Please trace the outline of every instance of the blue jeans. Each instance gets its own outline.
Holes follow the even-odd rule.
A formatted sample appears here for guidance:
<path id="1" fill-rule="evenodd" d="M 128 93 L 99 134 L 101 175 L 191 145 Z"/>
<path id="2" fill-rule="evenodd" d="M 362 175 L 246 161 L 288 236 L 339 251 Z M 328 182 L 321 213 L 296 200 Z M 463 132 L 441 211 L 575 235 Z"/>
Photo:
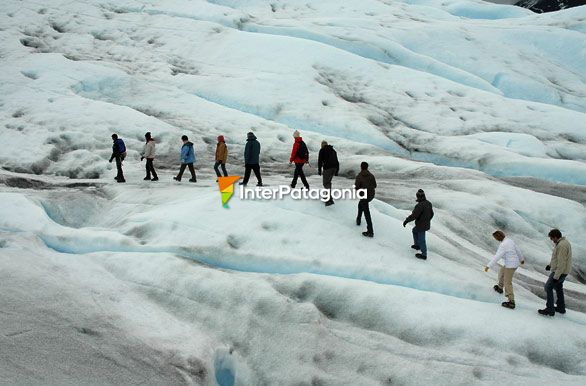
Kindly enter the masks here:
<path id="1" fill-rule="evenodd" d="M 551 313 L 555 312 L 554 303 L 554 299 L 553 290 L 555 289 L 557 297 L 557 307 L 562 310 L 565 310 L 565 302 L 563 288 L 563 283 L 567 275 L 562 274 L 558 280 L 554 282 L 554 278 L 555 272 L 551 272 L 551 273 L 544 287 L 547 296 L 546 309 Z"/>
<path id="2" fill-rule="evenodd" d="M 414 227 L 412 231 L 413 235 L 414 244 L 420 248 L 421 252 L 422 255 L 427 256 L 426 234 L 426 231 L 420 231 L 418 230 Z"/>
<path id="3" fill-rule="evenodd" d="M 370 199 L 360 199 L 358 203 L 358 209 L 357 222 L 360 222 L 363 214 L 366 220 L 367 226 L 367 232 L 369 233 L 373 233 L 373 226 L 370 212 L 369 207 L 369 203 L 374 199 L 372 198 Z"/>

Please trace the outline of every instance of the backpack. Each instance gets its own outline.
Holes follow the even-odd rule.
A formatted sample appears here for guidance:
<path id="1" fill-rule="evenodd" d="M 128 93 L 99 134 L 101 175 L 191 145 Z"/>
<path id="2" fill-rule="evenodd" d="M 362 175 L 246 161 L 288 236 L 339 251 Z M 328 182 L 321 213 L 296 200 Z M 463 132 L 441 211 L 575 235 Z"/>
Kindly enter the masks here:
<path id="1" fill-rule="evenodd" d="M 297 150 L 296 157 L 300 159 L 307 160 L 309 159 L 309 152 L 307 147 L 304 141 L 301 141 Z"/>
<path id="2" fill-rule="evenodd" d="M 117 145 L 118 153 L 121 154 L 126 152 L 126 149 L 124 141 L 121 139 L 117 139 L 116 143 Z"/>
<path id="3" fill-rule="evenodd" d="M 337 156 L 337 153 L 332 147 L 330 152 L 328 161 L 329 165 L 334 165 L 339 166 L 339 164 Z"/>

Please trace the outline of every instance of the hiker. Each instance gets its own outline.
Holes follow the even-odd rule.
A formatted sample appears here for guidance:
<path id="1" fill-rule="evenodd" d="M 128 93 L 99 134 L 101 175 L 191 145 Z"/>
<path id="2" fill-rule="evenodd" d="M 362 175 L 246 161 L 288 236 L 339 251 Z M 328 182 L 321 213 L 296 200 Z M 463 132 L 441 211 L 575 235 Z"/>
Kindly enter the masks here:
<path id="1" fill-rule="evenodd" d="M 307 163 L 309 163 L 309 151 L 298 130 L 295 130 L 293 134 L 294 142 L 290 158 L 290 164 L 295 162 L 295 167 L 294 176 L 290 186 L 294 189 L 297 183 L 298 178 L 300 177 L 303 184 L 308 191 L 309 189 L 309 185 L 306 179 L 305 175 L 303 171 L 303 166 Z"/>
<path id="2" fill-rule="evenodd" d="M 243 181 L 238 184 L 241 185 L 246 186 L 248 182 L 250 177 L 251 171 L 253 171 L 257 179 L 257 186 L 263 186 L 262 180 L 260 172 L 260 167 L 259 163 L 260 157 L 261 145 L 252 131 L 247 134 L 247 142 L 245 146 L 244 154 L 245 168 L 245 173 Z"/>
<path id="3" fill-rule="evenodd" d="M 116 160 L 117 174 L 115 178 L 118 183 L 126 183 L 123 173 L 122 167 L 122 163 L 126 156 L 126 149 L 125 144 L 123 140 L 119 138 L 117 134 L 112 134 L 111 138 L 113 139 L 112 154 L 109 160 L 110 164 L 114 159 Z"/>
<path id="4" fill-rule="evenodd" d="M 326 207 L 335 204 L 331 194 L 332 180 L 334 176 L 338 176 L 339 170 L 339 164 L 336 151 L 334 150 L 333 146 L 328 144 L 324 139 L 321 143 L 321 148 L 319 152 L 318 159 L 318 174 L 322 177 L 322 167 L 323 169 L 323 187 L 329 190 L 330 194 L 329 196 L 329 200 L 324 203 Z"/>
<path id="5" fill-rule="evenodd" d="M 141 154 L 141 162 L 146 158 L 146 177 L 143 179 L 146 181 L 150 180 L 151 181 L 159 181 L 156 171 L 155 171 L 153 162 L 155 157 L 155 141 L 152 137 L 150 132 L 146 132 L 145 137 L 146 143 L 145 143 L 143 151 Z M 150 178 L 152 173 L 152 179 Z"/>
<path id="6" fill-rule="evenodd" d="M 181 166 L 178 175 L 172 178 L 180 183 L 183 174 L 187 166 L 191 174 L 191 179 L 188 181 L 193 183 L 197 182 L 195 170 L 193 165 L 196 160 L 196 157 L 193 143 L 189 141 L 187 136 L 183 135 L 181 138 L 183 143 L 181 150 L 180 157 Z"/>
<path id="7" fill-rule="evenodd" d="M 513 240 L 509 238 L 501 231 L 497 229 L 492 235 L 500 244 L 495 255 L 484 268 L 485 273 L 494 266 L 499 260 L 503 259 L 504 265 L 500 267 L 498 277 L 499 283 L 493 287 L 496 292 L 502 294 L 504 289 L 505 296 L 508 298 L 508 302 L 503 302 L 501 306 L 512 309 L 515 309 L 515 303 L 512 282 L 513 276 L 517 268 L 525 263 L 523 255 Z"/>
<path id="8" fill-rule="evenodd" d="M 571 245 L 558 229 L 552 229 L 548 235 L 550 239 L 555 245 L 553 251 L 550 263 L 545 267 L 546 271 L 552 270 L 544 287 L 547 297 L 546 308 L 537 311 L 540 315 L 554 316 L 556 311 L 561 314 L 566 314 L 563 286 L 564 280 L 571 271 L 572 259 L 572 254 Z M 555 289 L 557 297 L 556 307 L 554 309 L 554 301 L 553 290 Z"/>
<path id="9" fill-rule="evenodd" d="M 215 159 L 214 169 L 218 178 L 221 176 L 219 169 L 220 165 L 221 166 L 224 177 L 228 176 L 227 170 L 225 165 L 227 160 L 228 154 L 228 150 L 226 145 L 225 140 L 223 135 L 219 135 L 217 138 L 218 143 L 216 148 Z"/>
<path id="10" fill-rule="evenodd" d="M 430 231 L 430 222 L 434 215 L 432 204 L 426 199 L 425 192 L 421 189 L 419 189 L 416 194 L 416 199 L 417 203 L 412 212 L 405 220 L 403 223 L 404 228 L 410 221 L 415 221 L 415 226 L 412 231 L 414 243 L 411 248 L 421 251 L 414 256 L 425 261 L 427 258 L 426 231 Z"/>
<path id="11" fill-rule="evenodd" d="M 367 230 L 361 234 L 364 236 L 372 238 L 374 236 L 369 204 L 374 198 L 377 185 L 374 175 L 369 172 L 368 168 L 369 166 L 367 162 L 361 162 L 361 172 L 356 176 L 355 183 L 355 189 L 367 189 L 367 198 L 360 199 L 358 205 L 358 214 L 356 220 L 356 224 L 360 227 L 363 212 L 367 223 Z"/>

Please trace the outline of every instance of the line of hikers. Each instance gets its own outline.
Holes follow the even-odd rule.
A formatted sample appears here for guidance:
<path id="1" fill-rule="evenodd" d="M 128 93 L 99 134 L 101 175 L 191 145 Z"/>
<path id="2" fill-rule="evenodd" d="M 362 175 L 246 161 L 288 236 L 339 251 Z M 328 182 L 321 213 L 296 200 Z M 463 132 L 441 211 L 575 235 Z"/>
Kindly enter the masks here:
<path id="1" fill-rule="evenodd" d="M 245 182 L 249 179 L 251 170 L 254 170 L 256 176 L 258 181 L 258 186 L 262 186 L 262 180 L 260 174 L 259 160 L 260 150 L 260 144 L 252 132 L 249 132 L 247 142 L 245 149 Z M 183 144 L 180 151 L 180 161 L 181 165 L 178 175 L 172 178 L 176 181 L 180 182 L 187 167 L 190 171 L 191 177 L 189 181 L 195 183 L 197 179 L 194 166 L 196 159 L 194 145 L 185 134 L 181 138 Z M 146 172 L 145 181 L 158 181 L 159 179 L 154 166 L 154 160 L 156 156 L 155 146 L 155 141 L 150 132 L 145 133 L 145 144 L 141 153 L 141 162 L 146 158 Z M 122 164 L 126 157 L 127 153 L 126 146 L 123 140 L 113 133 L 111 137 L 113 141 L 112 153 L 109 163 L 116 161 L 117 173 L 115 180 L 120 183 L 126 183 L 123 171 Z M 223 135 L 221 135 L 216 138 L 218 142 L 216 148 L 214 169 L 218 177 L 228 175 L 226 167 L 228 155 L 228 149 Z"/>
<path id="2" fill-rule="evenodd" d="M 571 268 L 571 245 L 556 228 L 549 232 L 549 237 L 555 245 L 550 263 L 545 269 L 551 273 L 545 287 L 547 298 L 546 308 L 539 310 L 540 314 L 553 316 L 556 312 L 565 313 L 565 305 L 563 289 L 563 283 Z M 499 271 L 499 282 L 492 288 L 499 293 L 504 292 L 509 301 L 501 303 L 503 307 L 514 309 L 515 303 L 512 282 L 513 276 L 517 268 L 526 262 L 516 243 L 499 230 L 493 233 L 493 237 L 501 243 L 492 260 L 483 268 L 487 273 L 500 259 L 505 260 Z M 410 247 L 419 252 L 414 255 L 419 259 L 427 260 L 426 232 L 430 230 L 434 213 L 432 203 L 428 201 L 423 190 L 419 189 L 416 193 L 416 204 L 412 212 L 403 222 L 404 227 L 411 222 L 415 222 L 412 232 L 414 244 Z M 375 237 L 369 205 L 374 198 L 377 185 L 374 175 L 368 170 L 369 166 L 367 162 L 362 162 L 360 171 L 355 178 L 355 189 L 366 189 L 367 197 L 359 200 L 356 224 L 360 227 L 363 215 L 366 221 L 367 229 L 361 234 L 366 237 Z M 318 155 L 318 173 L 322 178 L 323 188 L 331 190 L 333 177 L 338 175 L 340 166 L 335 149 L 324 140 Z M 261 146 L 253 132 L 248 132 L 244 151 L 245 175 L 240 185 L 246 186 L 253 171 L 257 180 L 257 186 L 263 186 L 260 170 L 260 156 Z M 289 161 L 295 164 L 294 174 L 290 186 L 295 189 L 299 178 L 306 189 L 310 188 L 303 170 L 304 165 L 309 164 L 309 149 L 296 129 L 293 134 L 294 141 Z M 183 135 L 180 156 L 181 165 L 178 175 L 173 179 L 180 182 L 186 167 L 191 174 L 190 182 L 197 182 L 194 166 L 196 159 L 194 147 L 186 135 Z M 146 176 L 143 180 L 159 181 L 153 163 L 155 156 L 155 142 L 149 131 L 145 135 L 145 143 L 141 156 L 141 161 L 146 158 Z M 117 172 L 116 181 L 125 182 L 122 169 L 122 163 L 126 156 L 126 148 L 122 139 L 118 138 L 117 134 L 112 134 L 113 150 L 110 162 L 116 159 Z M 219 135 L 217 139 L 214 168 L 217 176 L 228 175 L 226 168 L 228 149 L 223 135 Z M 557 304 L 554 308 L 553 292 L 554 288 L 557 295 Z M 324 205 L 329 206 L 335 204 L 331 197 Z"/>
<path id="3" fill-rule="evenodd" d="M 414 243 L 411 248 L 421 252 L 416 254 L 416 258 L 427 259 L 427 250 L 425 233 L 430 230 L 430 222 L 434 215 L 432 205 L 426 198 L 424 191 L 420 189 L 416 195 L 417 204 L 412 213 L 404 222 L 404 226 L 411 221 L 415 221 L 413 232 Z M 359 200 L 356 224 L 360 226 L 363 215 L 366 221 L 367 229 L 362 234 L 366 237 L 375 237 L 369 205 L 374 198 L 377 185 L 374 175 L 368 171 L 368 162 L 362 162 L 360 171 L 355 179 L 355 189 L 366 189 L 367 197 Z M 318 157 L 318 173 L 322 178 L 323 187 L 331 192 L 333 176 L 338 176 L 340 166 L 336 150 L 324 140 L 321 145 Z M 294 174 L 290 186 L 295 188 L 300 178 L 305 189 L 309 189 L 309 184 L 306 178 L 303 168 L 309 161 L 309 149 L 296 129 L 293 134 L 294 141 L 289 160 L 291 164 L 295 164 Z M 260 156 L 261 146 L 253 132 L 249 132 L 244 150 L 245 175 L 240 185 L 246 186 L 253 171 L 257 180 L 257 186 L 263 186 L 260 170 Z M 181 164 L 179 172 L 173 179 L 180 182 L 187 167 L 191 174 L 190 182 L 197 182 L 194 166 L 196 156 L 193 144 L 185 134 L 181 138 L 183 143 L 180 154 L 180 160 Z M 159 181 L 158 177 L 154 167 L 155 151 L 155 141 L 149 131 L 145 135 L 145 144 L 141 153 L 141 162 L 146 159 L 146 175 L 144 180 Z M 112 134 L 113 146 L 110 161 L 116 160 L 117 173 L 116 180 L 120 183 L 126 182 L 123 174 L 122 163 L 126 156 L 126 147 L 124 141 L 116 134 Z M 226 164 L 228 156 L 228 150 L 224 136 L 220 135 L 217 139 L 214 168 L 218 178 L 222 176 L 219 169 L 221 167 L 223 176 L 227 176 Z M 325 206 L 332 206 L 334 202 L 331 193 L 329 200 L 325 202 Z"/>

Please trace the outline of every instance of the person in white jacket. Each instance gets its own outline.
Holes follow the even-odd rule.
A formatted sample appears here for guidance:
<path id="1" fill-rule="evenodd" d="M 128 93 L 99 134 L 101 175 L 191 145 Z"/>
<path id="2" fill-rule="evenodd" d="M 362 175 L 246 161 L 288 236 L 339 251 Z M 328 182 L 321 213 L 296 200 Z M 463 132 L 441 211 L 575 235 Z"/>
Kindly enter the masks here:
<path id="1" fill-rule="evenodd" d="M 141 154 L 141 161 L 146 158 L 146 177 L 143 179 L 146 181 L 150 180 L 151 181 L 158 181 L 158 177 L 156 171 L 155 171 L 153 162 L 155 157 L 155 141 L 152 137 L 150 132 L 147 132 L 145 135 L 146 142 L 144 146 L 143 151 Z M 152 173 L 152 179 L 150 178 Z"/>
<path id="2" fill-rule="evenodd" d="M 493 236 L 500 244 L 496 253 L 489 263 L 485 266 L 484 271 L 486 272 L 496 264 L 501 258 L 504 262 L 504 265 L 500 267 L 499 274 L 499 283 L 493 287 L 496 292 L 503 293 L 503 287 L 504 289 L 505 295 L 508 299 L 508 302 L 503 302 L 502 306 L 507 308 L 514 309 L 515 305 L 514 295 L 512 283 L 512 279 L 515 272 L 518 267 L 525 263 L 523 255 L 513 240 L 506 237 L 502 231 L 498 230 L 493 233 Z"/>

